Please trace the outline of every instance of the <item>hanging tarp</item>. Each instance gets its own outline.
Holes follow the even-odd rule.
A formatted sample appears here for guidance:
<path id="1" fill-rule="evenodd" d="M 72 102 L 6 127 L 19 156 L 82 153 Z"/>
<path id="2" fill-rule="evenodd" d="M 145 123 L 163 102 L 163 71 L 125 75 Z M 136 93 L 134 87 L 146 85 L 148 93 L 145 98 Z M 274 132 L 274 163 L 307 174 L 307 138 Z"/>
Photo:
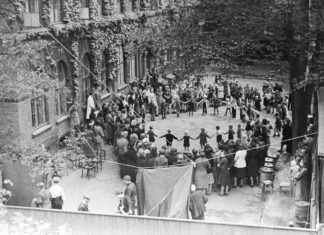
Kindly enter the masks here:
<path id="1" fill-rule="evenodd" d="M 319 124 L 318 131 L 319 131 L 318 136 L 318 156 L 324 157 L 324 87 L 321 87 L 319 91 L 318 98 L 318 119 Z"/>
<path id="2" fill-rule="evenodd" d="M 143 215 L 159 217 L 179 218 L 188 219 L 189 217 L 188 210 L 190 189 L 192 178 L 192 174 L 193 168 L 191 164 L 187 166 L 151 169 L 141 169 L 138 171 L 136 183 L 137 187 L 138 207 L 138 214 Z"/>

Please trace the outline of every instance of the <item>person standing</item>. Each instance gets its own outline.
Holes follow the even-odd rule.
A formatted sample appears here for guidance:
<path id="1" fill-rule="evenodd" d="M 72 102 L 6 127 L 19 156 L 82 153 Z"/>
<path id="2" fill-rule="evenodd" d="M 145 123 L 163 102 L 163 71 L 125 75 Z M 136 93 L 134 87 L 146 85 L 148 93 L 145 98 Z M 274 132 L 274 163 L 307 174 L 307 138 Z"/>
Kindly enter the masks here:
<path id="1" fill-rule="evenodd" d="M 205 114 L 207 115 L 207 97 L 206 94 L 203 98 L 202 103 L 203 112 L 202 115 L 206 115 Z"/>
<path id="2" fill-rule="evenodd" d="M 84 194 L 83 198 L 78 207 L 78 211 L 87 211 L 85 212 L 89 211 L 88 205 L 90 200 L 90 197 L 89 197 L 85 195 Z"/>
<path id="3" fill-rule="evenodd" d="M 198 190 L 196 190 L 196 186 L 192 184 L 191 188 L 191 192 L 189 202 L 189 209 L 191 213 L 191 216 L 193 220 L 204 220 L 204 215 L 206 211 L 206 207 L 205 205 L 208 201 L 208 199 L 202 191 Z"/>
<path id="4" fill-rule="evenodd" d="M 94 87 L 93 89 L 92 87 L 90 94 L 87 99 L 87 104 L 86 119 L 89 124 L 90 122 L 90 120 L 95 118 L 97 116 L 94 113 L 94 112 L 96 109 L 95 103 L 94 99 L 93 94 L 95 91 Z"/>
<path id="5" fill-rule="evenodd" d="M 65 196 L 64 189 L 59 185 L 60 179 L 58 176 L 54 176 L 52 180 L 52 185 L 49 190 L 50 192 L 51 199 L 51 203 L 52 209 L 62 209 L 63 204 L 65 200 Z"/>
<path id="6" fill-rule="evenodd" d="M 258 165 L 259 150 L 255 147 L 257 147 L 257 143 L 255 141 L 251 141 L 250 145 L 250 149 L 247 152 L 246 158 L 247 170 L 247 176 L 249 177 L 250 181 L 250 186 L 252 187 L 259 184 L 259 163 Z"/>
<path id="7" fill-rule="evenodd" d="M 230 171 L 228 160 L 223 151 L 221 151 L 220 154 L 220 158 L 219 162 L 217 166 L 219 169 L 219 182 L 221 186 L 221 196 L 228 195 L 230 182 L 230 174 L 229 169 Z"/>
<path id="8" fill-rule="evenodd" d="M 185 130 L 184 135 L 181 139 L 178 140 L 181 141 L 183 140 L 184 152 L 189 152 L 190 143 L 190 139 L 194 140 L 194 138 L 192 138 L 192 137 L 188 135 L 188 131 L 186 131 Z"/>
<path id="9" fill-rule="evenodd" d="M 234 160 L 234 187 L 236 187 L 239 180 L 239 183 L 240 187 L 243 187 L 244 180 L 246 176 L 246 159 L 247 151 L 243 149 L 243 147 L 242 146 L 238 146 L 239 150 L 236 152 Z"/>
<path id="10" fill-rule="evenodd" d="M 211 169 L 211 166 L 208 160 L 203 152 L 202 151 L 199 155 L 199 156 L 195 161 L 196 165 L 194 173 L 194 182 L 198 190 L 202 190 L 205 194 L 206 193 L 208 186 L 209 179 L 208 176 L 207 170 Z"/>
<path id="11" fill-rule="evenodd" d="M 73 103 L 71 107 L 70 107 L 68 111 L 68 115 L 71 121 L 71 126 L 76 130 L 78 130 L 80 125 L 80 121 L 78 113 L 78 105 L 76 101 L 73 101 Z"/>
<path id="12" fill-rule="evenodd" d="M 130 199 L 130 210 L 132 215 L 135 215 L 135 207 L 137 192 L 136 193 L 136 188 L 135 184 L 131 181 L 131 177 L 128 175 L 123 176 L 124 184 L 126 184 L 126 188 L 124 192 L 124 195 L 129 197 Z"/>
<path id="13" fill-rule="evenodd" d="M 200 139 L 200 144 L 202 149 L 204 148 L 207 143 L 207 138 L 212 138 L 206 133 L 204 128 L 201 128 L 201 132 L 197 138 L 195 139 Z"/>
<path id="14" fill-rule="evenodd" d="M 171 149 L 173 140 L 176 139 L 174 140 L 178 140 L 177 136 L 176 138 L 172 133 L 171 135 L 171 130 L 166 131 L 169 133 L 166 134 L 161 136 L 160 138 L 166 138 L 166 144 L 169 149 Z"/>

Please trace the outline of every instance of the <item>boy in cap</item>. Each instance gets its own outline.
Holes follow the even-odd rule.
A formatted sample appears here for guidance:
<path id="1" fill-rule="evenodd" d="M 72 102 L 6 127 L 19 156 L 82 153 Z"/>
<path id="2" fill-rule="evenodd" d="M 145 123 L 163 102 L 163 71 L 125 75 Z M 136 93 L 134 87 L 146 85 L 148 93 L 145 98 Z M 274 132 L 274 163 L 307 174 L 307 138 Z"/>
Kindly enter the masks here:
<path id="1" fill-rule="evenodd" d="M 62 209 L 62 205 L 63 205 L 65 199 L 65 195 L 64 190 L 59 184 L 60 179 L 58 176 L 54 176 L 52 180 L 53 183 L 49 190 L 51 195 L 51 201 L 52 209 Z"/>
<path id="2" fill-rule="evenodd" d="M 89 211 L 88 206 L 90 199 L 90 197 L 89 197 L 85 195 L 84 194 L 83 198 L 78 207 L 78 211 Z"/>

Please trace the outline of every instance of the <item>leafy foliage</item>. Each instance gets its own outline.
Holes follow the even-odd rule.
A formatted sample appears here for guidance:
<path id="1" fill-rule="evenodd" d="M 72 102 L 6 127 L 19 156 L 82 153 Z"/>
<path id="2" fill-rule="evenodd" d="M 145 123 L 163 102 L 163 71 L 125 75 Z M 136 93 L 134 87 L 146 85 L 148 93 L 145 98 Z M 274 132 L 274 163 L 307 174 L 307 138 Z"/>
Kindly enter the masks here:
<path id="1" fill-rule="evenodd" d="M 52 60 L 50 54 L 50 45 L 47 41 L 39 40 L 39 41 L 20 43 L 8 46 L 0 51 L 0 101 L 11 102 L 16 102 L 42 94 L 54 92 L 58 89 L 65 88 L 64 84 L 59 83 L 58 79 L 54 79 L 55 75 L 55 64 Z M 47 65 L 46 67 L 44 61 L 48 61 Z"/>

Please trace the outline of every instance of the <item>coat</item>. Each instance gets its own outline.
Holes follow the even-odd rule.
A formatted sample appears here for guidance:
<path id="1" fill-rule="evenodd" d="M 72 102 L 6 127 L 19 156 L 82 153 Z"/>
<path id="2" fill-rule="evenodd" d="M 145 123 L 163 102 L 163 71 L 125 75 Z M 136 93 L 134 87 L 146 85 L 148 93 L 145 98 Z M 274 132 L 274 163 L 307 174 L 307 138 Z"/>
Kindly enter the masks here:
<path id="1" fill-rule="evenodd" d="M 211 167 L 210 163 L 208 162 L 206 158 L 202 158 L 200 157 L 194 162 L 196 162 L 196 166 L 194 174 L 194 184 L 195 184 L 197 189 L 207 189 L 208 187 L 208 178 L 207 169 L 210 169 Z"/>
<path id="2" fill-rule="evenodd" d="M 189 209 L 193 218 L 197 218 L 203 215 L 206 211 L 205 203 L 206 204 L 208 200 L 208 199 L 204 194 L 203 192 L 198 190 L 192 193 L 191 192 L 190 198 Z"/>
<path id="3" fill-rule="evenodd" d="M 154 168 L 161 167 L 169 166 L 168 165 L 168 159 L 163 155 L 159 155 L 161 156 L 156 157 L 154 161 Z"/>
<path id="4" fill-rule="evenodd" d="M 247 164 L 247 173 L 248 177 L 257 177 L 259 173 L 258 170 L 259 170 L 259 166 L 258 161 L 259 153 L 258 149 L 252 149 L 247 152 L 246 160 Z"/>
<path id="5" fill-rule="evenodd" d="M 222 157 L 224 158 L 221 158 L 218 165 L 219 169 L 219 184 L 222 186 L 229 186 L 230 184 L 230 173 L 228 167 L 229 169 L 229 163 L 226 157 Z"/>

